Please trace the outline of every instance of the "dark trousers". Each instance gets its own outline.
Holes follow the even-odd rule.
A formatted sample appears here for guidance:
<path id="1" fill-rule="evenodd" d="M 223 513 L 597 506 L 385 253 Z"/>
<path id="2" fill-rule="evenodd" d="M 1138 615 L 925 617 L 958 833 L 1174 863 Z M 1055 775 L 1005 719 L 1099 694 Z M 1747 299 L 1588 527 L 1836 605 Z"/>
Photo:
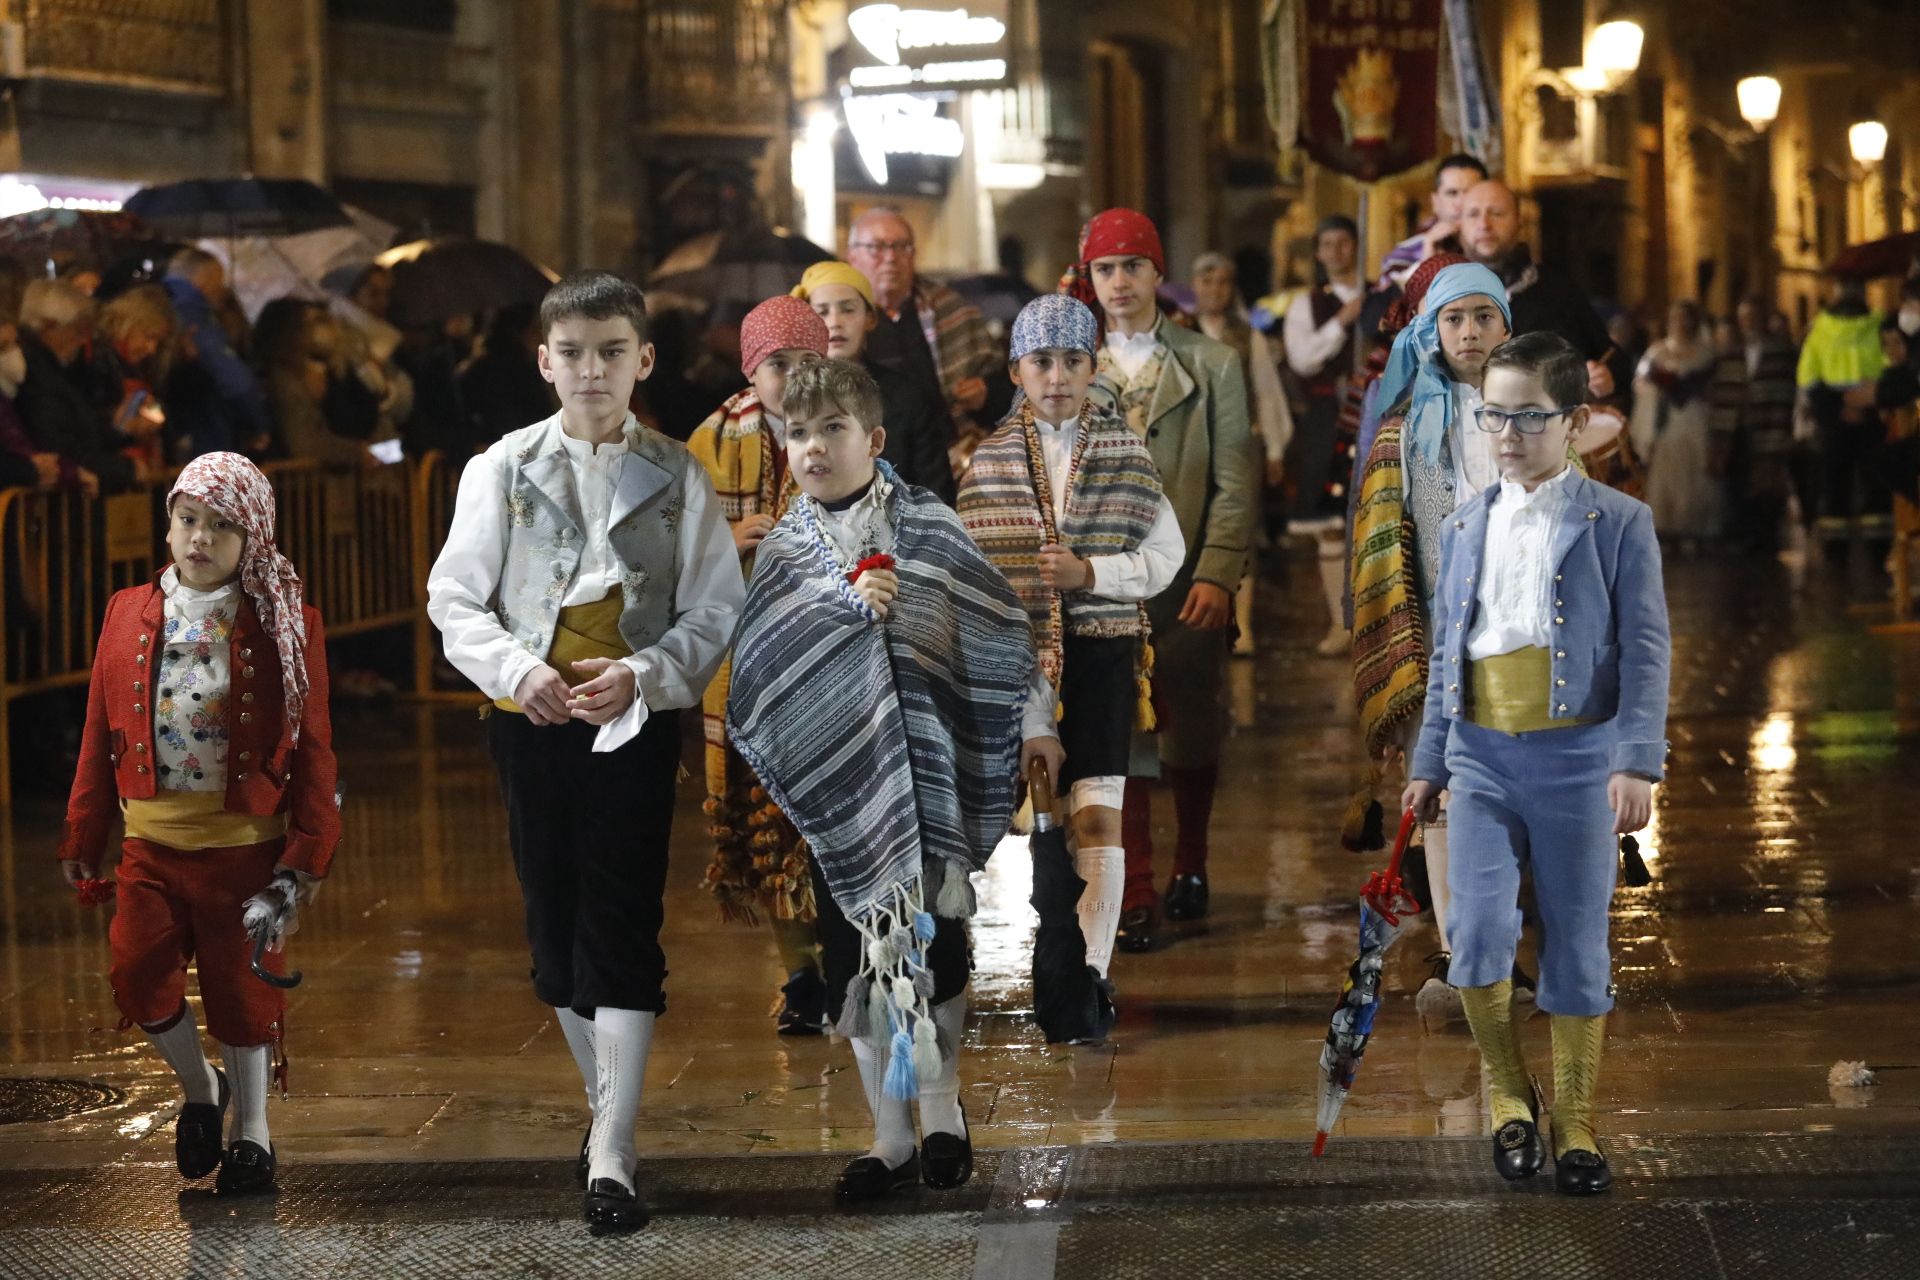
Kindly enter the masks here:
<path id="1" fill-rule="evenodd" d="M 1883 463 L 1885 427 L 1876 418 L 1865 423 L 1821 422 L 1819 427 L 1820 463 L 1822 482 L 1822 516 L 1848 520 L 1856 514 L 1856 493 L 1858 515 L 1884 515 L 1891 511 L 1891 494 Z"/>
<path id="2" fill-rule="evenodd" d="M 583 722 L 536 727 L 523 714 L 495 711 L 488 720 L 490 745 L 500 777 L 516 873 L 522 890 L 535 993 L 545 1004 L 588 1012 L 599 1006 L 664 1013 L 665 958 L 659 940 L 680 746 L 677 711 L 654 711 L 638 736 L 614 752 L 595 754 L 591 748 L 598 729 Z"/>
<path id="3" fill-rule="evenodd" d="M 827 1010 L 829 1019 L 837 1022 L 849 983 L 861 967 L 865 945 L 857 929 L 842 914 L 816 862 L 808 860 L 817 902 L 817 934 L 821 949 L 823 979 L 827 988 Z M 971 963 L 966 925 L 961 921 L 935 916 L 935 939 L 928 945 L 926 959 L 936 981 L 932 1003 L 937 1005 L 962 993 L 970 977 Z"/>

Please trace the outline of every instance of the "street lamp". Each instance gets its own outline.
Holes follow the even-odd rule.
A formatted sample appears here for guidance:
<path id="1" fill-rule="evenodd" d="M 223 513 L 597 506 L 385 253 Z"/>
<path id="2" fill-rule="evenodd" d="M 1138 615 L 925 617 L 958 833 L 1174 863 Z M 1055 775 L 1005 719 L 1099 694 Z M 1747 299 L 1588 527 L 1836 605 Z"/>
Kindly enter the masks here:
<path id="1" fill-rule="evenodd" d="M 1638 23 L 1624 18 L 1602 23 L 1594 28 L 1587 45 L 1584 68 L 1604 77 L 1613 86 L 1618 86 L 1633 75 L 1639 65 L 1644 41 L 1644 30 Z"/>
<path id="2" fill-rule="evenodd" d="M 1764 133 L 1778 117 L 1783 88 L 1777 79 L 1763 75 L 1743 78 L 1737 83 L 1736 90 L 1740 113 L 1756 135 Z"/>
<path id="3" fill-rule="evenodd" d="M 1853 159 L 1862 166 L 1876 166 L 1884 160 L 1888 142 L 1888 130 L 1882 122 L 1875 120 L 1863 120 L 1851 125 L 1848 133 L 1850 153 Z"/>

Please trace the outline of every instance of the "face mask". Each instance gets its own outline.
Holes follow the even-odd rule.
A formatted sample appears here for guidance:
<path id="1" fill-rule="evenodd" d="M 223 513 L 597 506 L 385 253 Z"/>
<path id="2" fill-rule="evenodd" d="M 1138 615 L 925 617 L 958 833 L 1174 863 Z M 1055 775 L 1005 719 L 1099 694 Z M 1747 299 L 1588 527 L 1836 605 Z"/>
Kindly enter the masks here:
<path id="1" fill-rule="evenodd" d="M 1898 326 L 1903 333 L 1909 336 L 1920 335 L 1920 303 L 1909 303 L 1902 306 L 1898 315 Z"/>
<path id="2" fill-rule="evenodd" d="M 0 353 L 0 392 L 11 399 L 25 379 L 27 370 L 26 359 L 22 348 L 15 346 L 4 353 Z"/>

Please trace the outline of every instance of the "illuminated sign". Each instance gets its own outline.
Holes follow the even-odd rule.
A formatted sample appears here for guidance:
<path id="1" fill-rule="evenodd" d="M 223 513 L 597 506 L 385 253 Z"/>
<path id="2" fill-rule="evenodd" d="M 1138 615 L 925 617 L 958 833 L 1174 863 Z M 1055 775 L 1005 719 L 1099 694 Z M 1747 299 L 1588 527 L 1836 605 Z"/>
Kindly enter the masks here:
<path id="1" fill-rule="evenodd" d="M 922 89 L 994 88 L 1007 83 L 1009 50 L 1005 0 L 968 0 L 967 5 L 948 9 L 907 8 L 895 3 L 861 4 L 848 14 L 848 25 L 863 59 L 848 70 L 848 84 L 855 93 L 896 93 Z"/>
<path id="2" fill-rule="evenodd" d="M 919 155 L 951 159 L 960 156 L 964 147 L 964 134 L 959 120 L 939 115 L 940 101 L 908 94 L 849 96 L 844 103 L 848 130 L 862 164 L 874 183 L 885 186 L 889 180 L 888 155 Z"/>

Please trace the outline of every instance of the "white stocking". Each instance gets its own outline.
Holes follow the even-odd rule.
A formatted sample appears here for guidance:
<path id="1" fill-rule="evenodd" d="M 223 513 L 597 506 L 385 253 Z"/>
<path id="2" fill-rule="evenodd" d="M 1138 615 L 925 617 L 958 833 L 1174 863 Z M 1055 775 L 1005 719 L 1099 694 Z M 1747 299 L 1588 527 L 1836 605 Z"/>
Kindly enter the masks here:
<path id="1" fill-rule="evenodd" d="M 1087 885 L 1077 905 L 1077 915 L 1085 943 L 1086 961 L 1102 977 L 1106 977 L 1114 948 L 1125 882 L 1125 850 L 1117 845 L 1080 847 L 1076 838 L 1074 853 L 1076 872 Z M 1119 815 L 1124 805 L 1125 777 L 1099 776 L 1079 779 L 1073 783 L 1069 794 L 1070 812 L 1077 817 L 1084 809 L 1102 807 L 1113 810 L 1114 817 L 1110 827 L 1117 830 Z"/>
<path id="2" fill-rule="evenodd" d="M 1447 881 L 1448 863 L 1448 836 L 1446 825 L 1427 825 L 1424 831 L 1424 842 L 1434 917 L 1443 950 L 1451 950 L 1448 938 L 1448 912 L 1451 896 Z"/>
<path id="3" fill-rule="evenodd" d="M 188 1103 L 201 1104 L 218 1104 L 218 1091 L 216 1073 L 203 1052 L 197 1024 L 190 1010 L 183 1008 L 181 1015 L 165 1032 L 145 1031 L 150 1041 L 175 1072 L 181 1083 Z"/>
<path id="4" fill-rule="evenodd" d="M 940 1133 L 963 1136 L 965 1128 L 959 1100 L 958 1062 L 968 1000 L 964 991 L 933 1008 L 933 1015 L 945 1041 L 953 1047 L 953 1057 L 943 1062 L 938 1077 L 920 1081 L 919 1102 L 921 1135 Z"/>
<path id="5" fill-rule="evenodd" d="M 911 1158 L 916 1147 L 910 1107 L 907 1100 L 886 1097 L 883 1086 L 888 1054 L 885 1042 L 867 1037 L 856 1037 L 850 1041 L 874 1122 L 874 1142 L 866 1155 L 879 1159 L 890 1169 L 897 1168 Z"/>
<path id="6" fill-rule="evenodd" d="M 597 1092 L 598 1071 L 594 1043 L 594 1023 L 568 1008 L 556 1008 L 554 1012 L 581 1076 L 591 1119 L 596 1112 L 598 1103 Z"/>
<path id="7" fill-rule="evenodd" d="M 593 1026 L 594 1055 L 597 1069 L 597 1099 L 589 1149 L 589 1181 L 611 1177 L 632 1190 L 637 1159 L 635 1133 L 640 1095 L 656 1017 L 653 1012 L 601 1007 L 596 1010 Z"/>
<path id="8" fill-rule="evenodd" d="M 271 1150 L 271 1144 L 266 1111 L 267 1097 L 271 1086 L 272 1047 L 264 1044 L 244 1047 L 221 1046 L 231 1091 L 231 1112 L 228 1129 L 228 1144 L 244 1139 L 253 1142 L 264 1150 Z"/>

